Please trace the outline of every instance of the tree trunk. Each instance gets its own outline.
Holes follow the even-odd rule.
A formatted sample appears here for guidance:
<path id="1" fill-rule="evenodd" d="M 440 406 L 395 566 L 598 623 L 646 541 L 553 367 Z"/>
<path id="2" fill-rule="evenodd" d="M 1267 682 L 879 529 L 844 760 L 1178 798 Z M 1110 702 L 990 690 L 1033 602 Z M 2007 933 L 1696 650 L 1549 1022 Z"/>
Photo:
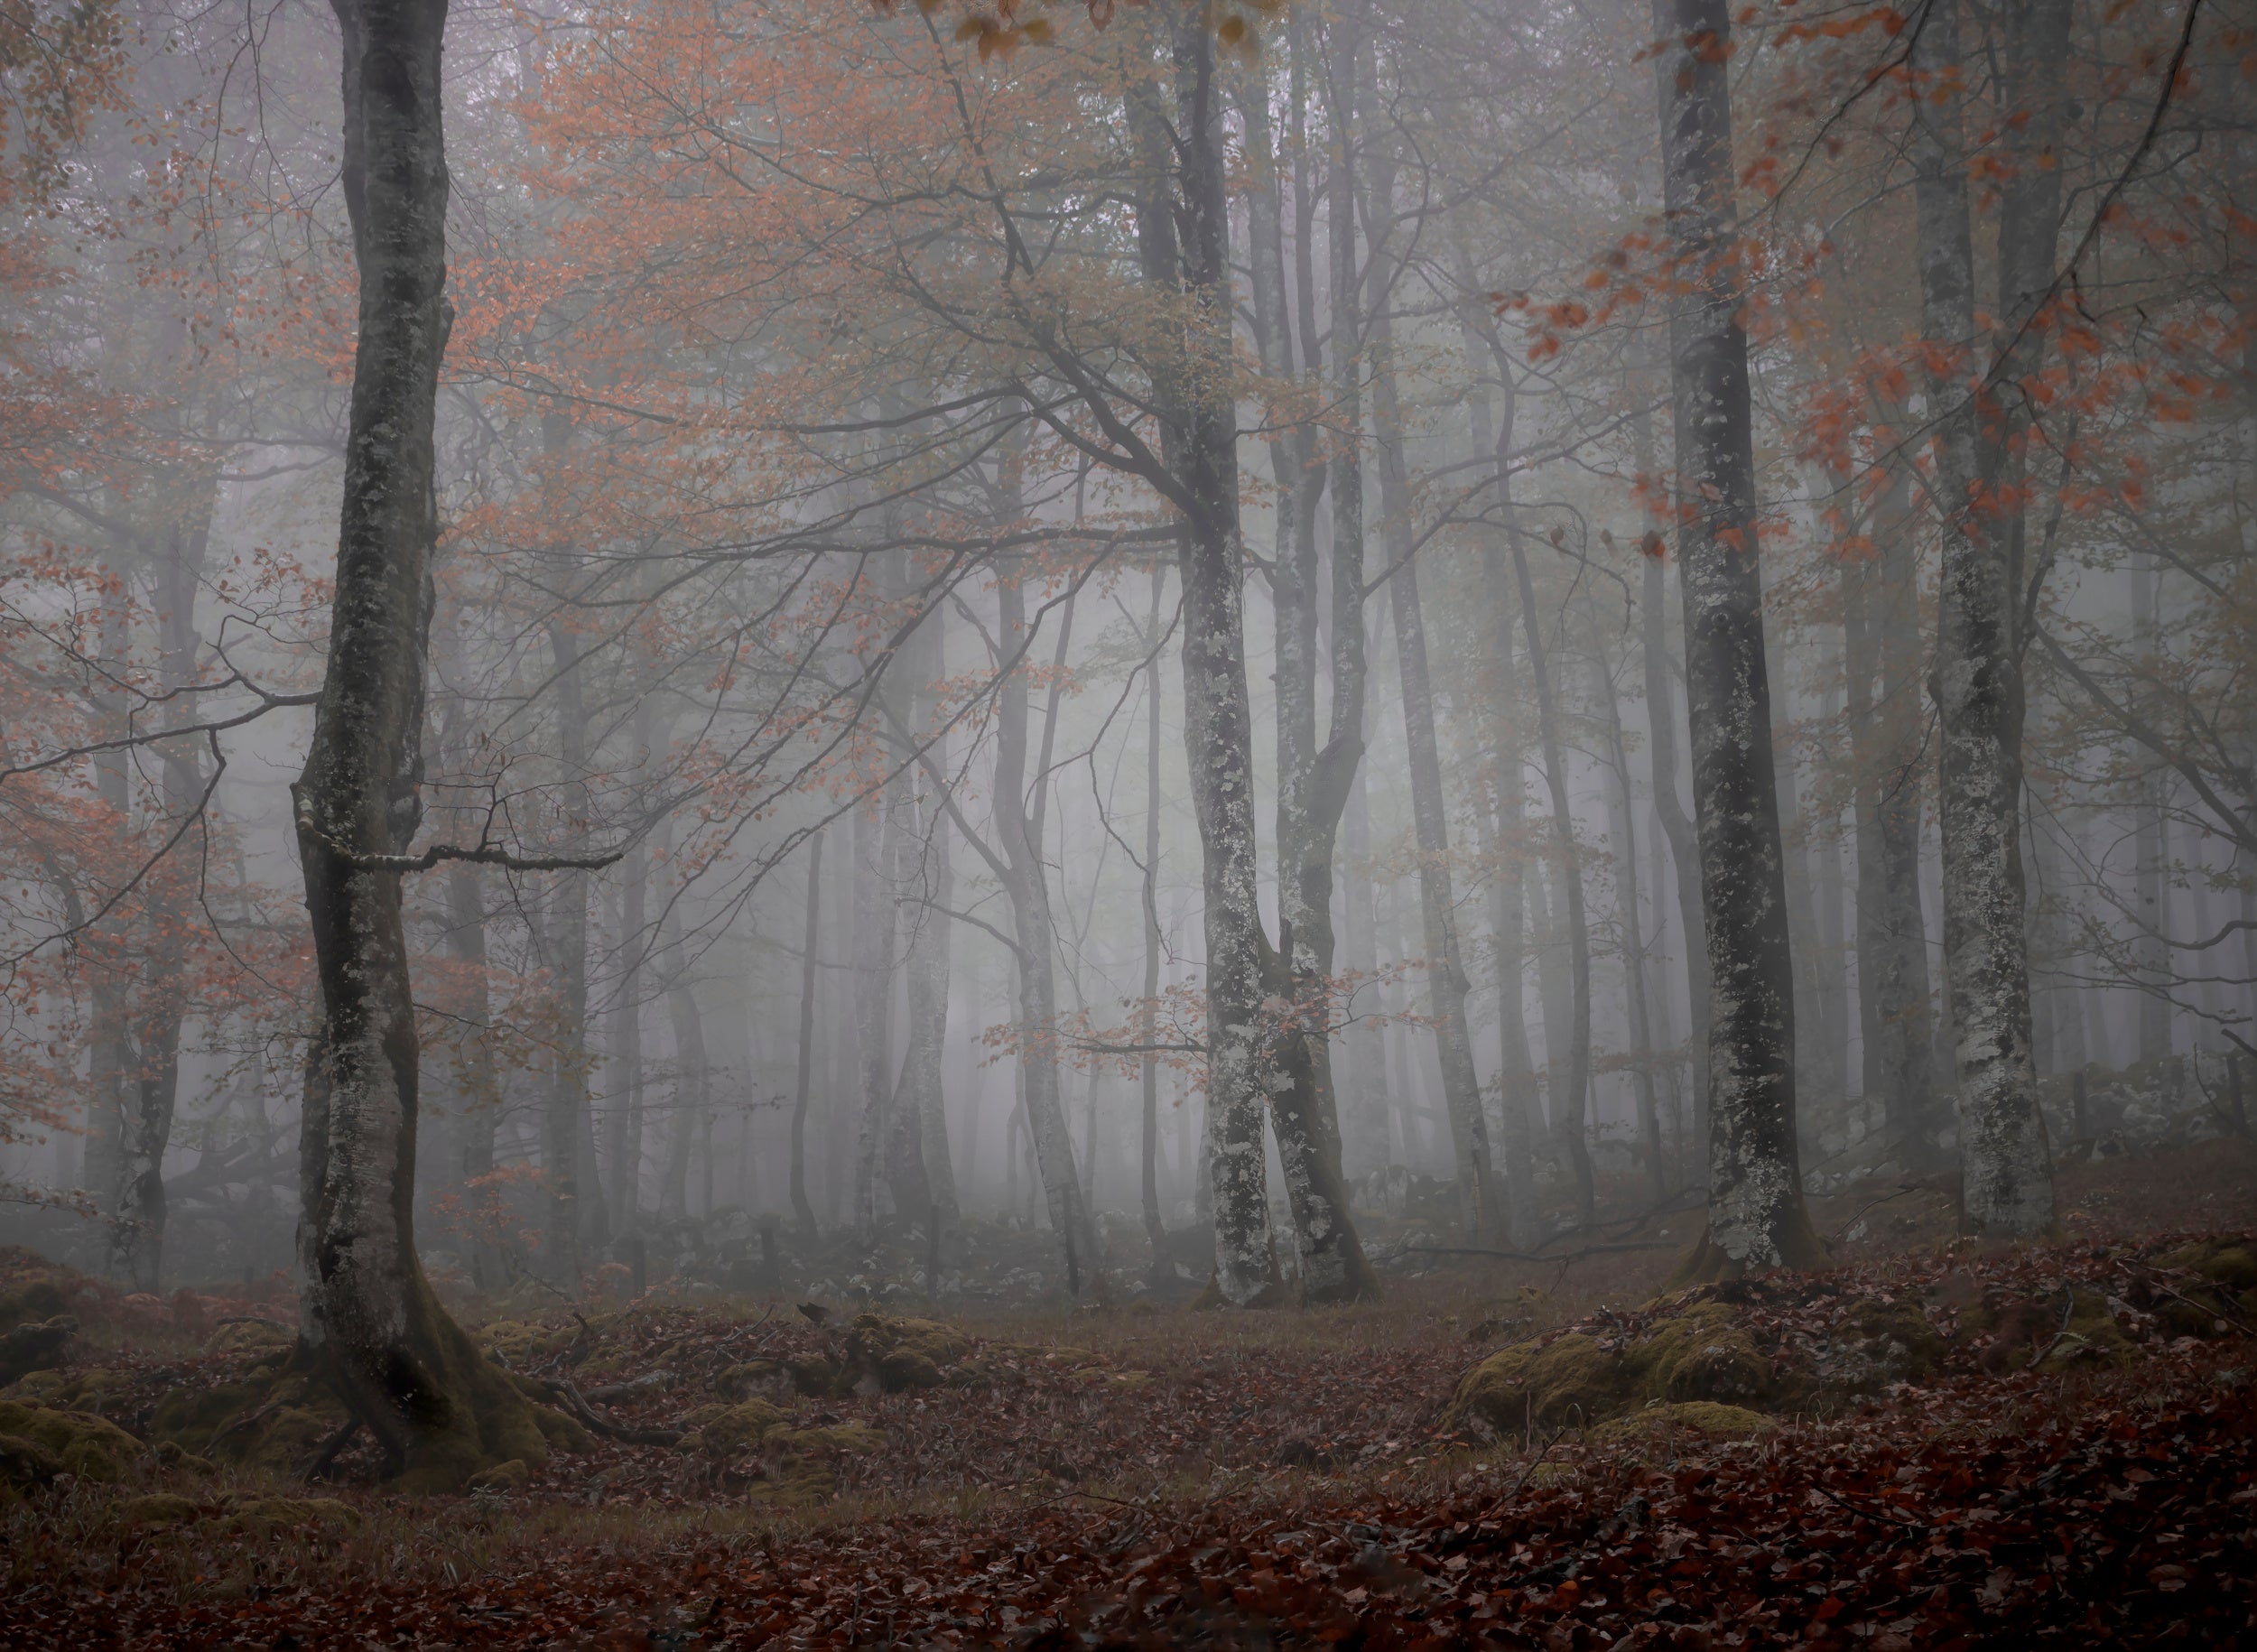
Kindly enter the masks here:
<path id="1" fill-rule="evenodd" d="M 613 1075 L 606 1135 L 610 1177 L 610 1230 L 622 1238 L 635 1234 L 639 1225 L 639 1189 L 645 1141 L 641 989 L 643 932 L 646 920 L 648 862 L 645 846 L 638 842 L 630 849 L 624 868 L 618 932 L 621 968 L 612 1012 L 609 1063 Z"/>
<path id="2" fill-rule="evenodd" d="M 1662 835 L 1668 845 L 1681 934 L 1688 1006 L 1693 1135 L 1705 1142 L 1708 1126 L 1708 1053 L 1712 1016 L 1705 919 L 1702 905 L 1699 851 L 1694 827 L 1679 798 L 1675 687 L 1666 634 L 1666 580 L 1661 556 L 1646 556 L 1641 585 L 1642 684 L 1649 720 L 1653 810 Z"/>
<path id="3" fill-rule="evenodd" d="M 2159 759 L 2140 751 L 2144 768 L 2132 782 L 2136 924 L 2132 947 L 2138 993 L 2137 1060 L 2158 1069 L 2171 1054 L 2172 987 L 2166 890 L 2165 803 L 2168 788 L 2167 772 Z M 2133 647 L 2144 674 L 2155 682 L 2161 652 L 2158 611 L 2161 571 L 2152 558 L 2139 558 L 2128 571 Z"/>
<path id="4" fill-rule="evenodd" d="M 1736 230 L 1729 82 L 1729 18 L 1723 0 L 1655 0 L 1666 202 L 1675 260 L 1687 286 L 1669 304 L 1677 510 L 1694 794 L 1711 985 L 1709 1199 L 1707 1233 L 1683 1269 L 1687 1276 L 1819 1265 L 1825 1255 L 1805 1207 L 1796 1139 L 1793 993 L 1765 661 L 1746 339 L 1732 274 Z"/>
<path id="5" fill-rule="evenodd" d="M 450 319 L 443 293 L 446 194 L 439 60 L 446 7 L 438 0 L 335 0 L 342 33 L 344 130 L 342 182 L 352 225 L 361 291 L 329 655 L 307 764 L 293 792 L 322 1009 L 309 1053 L 302 1137 L 302 1213 L 299 1235 L 302 1347 L 382 1444 L 389 1465 L 408 1490 L 458 1486 L 483 1464 L 510 1459 L 543 1463 L 548 1450 L 529 1406 L 441 1307 L 420 1267 L 413 1235 L 418 1051 L 397 872 L 368 861 L 405 849 L 419 821 L 420 741 L 436 512 L 432 446 L 436 382 Z"/>
<path id="6" fill-rule="evenodd" d="M 1553 914 L 1563 920 L 1569 952 L 1571 1003 L 1564 1085 L 1560 1051 L 1546 1049 L 1553 1086 L 1552 1133 L 1567 1158 L 1575 1190 L 1579 1220 L 1586 1224 L 1595 1220 L 1595 1190 L 1588 1145 L 1588 1099 L 1591 1057 L 1590 947 L 1582 874 L 1566 782 L 1565 746 L 1561 737 L 1556 691 L 1546 652 L 1541 618 L 1521 534 L 1508 516 L 1506 530 L 1519 599 L 1529 677 L 1537 704 L 1540 744 L 1550 801 L 1556 878 L 1565 912 Z"/>
<path id="7" fill-rule="evenodd" d="M 1280 1028 L 1273 1056 L 1285 1082 L 1271 1098 L 1270 1120 L 1295 1229 L 1303 1299 L 1321 1303 L 1377 1295 L 1377 1278 L 1364 1259 L 1350 1211 L 1324 993 L 1336 953 L 1332 909 L 1334 852 L 1349 781 L 1361 759 L 1365 667 L 1361 632 L 1361 538 L 1335 544 L 1332 724 L 1325 747 L 1317 747 L 1318 572 L 1316 512 L 1325 481 L 1314 428 L 1303 422 L 1268 443 L 1277 487 L 1277 539 L 1270 580 L 1277 636 L 1277 844 L 1281 964 L 1288 975 L 1286 997 L 1305 1008 L 1317 1026 Z M 1294 375 L 1280 204 L 1270 145 L 1266 83 L 1242 102 L 1250 155 L 1261 172 L 1249 211 L 1258 339 L 1268 371 L 1281 378 Z M 1349 332 L 1338 331 L 1343 306 L 1335 293 L 1335 337 L 1352 353 L 1353 302 L 1345 304 Z M 1343 246 L 1353 272 L 1353 220 L 1335 227 L 1335 251 Z M 1352 639 L 1341 646 L 1342 601 Z M 1338 463 L 1355 466 L 1352 450 Z"/>
<path id="8" fill-rule="evenodd" d="M 1909 469 L 1894 464 L 1869 516 L 1875 554 L 1845 569 L 1845 658 L 1858 851 L 1858 960 L 1866 1096 L 1881 1109 L 1884 1130 L 1908 1169 L 1922 1173 L 1936 1165 L 1934 1035 L 1927 938 L 1919 873 L 1925 738 L 1920 716 L 1918 671 L 1922 655 Z M 1874 432 L 1878 442 L 1894 434 L 1885 428 Z"/>
<path id="9" fill-rule="evenodd" d="M 822 850 L 826 831 L 819 828 L 808 840 L 807 891 L 798 1028 L 797 1060 L 790 1144 L 790 1195 L 796 1224 L 803 1238 L 812 1240 L 819 1230 L 806 1184 L 806 1128 L 812 1089 L 819 961 Z"/>
<path id="10" fill-rule="evenodd" d="M 891 1203 L 884 1160 L 891 1131 L 895 1084 L 892 1043 L 894 948 L 898 927 L 894 858 L 898 831 L 896 817 L 903 803 L 899 784 L 890 784 L 853 813 L 856 875 L 852 947 L 853 999 L 858 1051 L 859 1098 L 854 1181 L 854 1228 L 864 1239 L 873 1236 Z"/>
<path id="11" fill-rule="evenodd" d="M 1956 1032 L 1964 1214 L 1975 1231 L 2018 1236 L 2043 1231 L 2053 1220 L 2051 1168 L 2038 1104 L 2030 1025 L 2019 822 L 2023 690 L 2015 632 L 2020 591 L 2010 526 L 1977 512 L 1995 469 L 1978 445 L 1980 411 L 1964 389 L 1964 373 L 1932 366 L 1930 390 L 1938 506 L 1943 521 L 1937 673 L 1930 688 L 1938 708 L 1946 959 Z M 1957 0 L 1936 0 L 1914 50 L 1915 70 L 1929 88 L 1912 101 L 1924 336 L 1946 350 L 1974 337 L 1974 301 L 1967 181 L 1956 84 L 1960 65 Z"/>
<path id="12" fill-rule="evenodd" d="M 947 818 L 936 797 L 925 800 L 915 844 L 922 849 L 916 881 L 910 886 L 919 903 L 911 908 L 913 926 L 905 960 L 909 1035 L 896 1105 L 902 1155 L 893 1172 L 896 1204 L 951 1234 L 959 1228 L 960 1215 L 947 1132 L 943 1065 L 946 1042 L 950 983 L 950 923 L 945 912 L 954 904 Z M 937 614 L 924 624 L 938 626 Z M 940 676 L 936 657 L 933 676 Z"/>
<path id="13" fill-rule="evenodd" d="M 149 952 L 144 961 L 137 1040 L 138 1063 L 121 1135 L 116 1222 L 112 1229 L 113 1268 L 141 1292 L 159 1290 L 166 1222 L 166 1200 L 163 1171 L 178 1100 L 181 1041 L 188 1009 L 186 941 L 192 921 L 189 867 L 170 858 L 149 879 Z M 217 467 L 195 462 L 191 472 L 164 502 L 175 513 L 154 567 L 161 645 L 160 683 L 173 695 L 164 708 L 168 723 L 176 729 L 190 723 L 199 640 L 194 623 L 194 606 L 218 487 Z M 182 821 L 197 809 L 206 783 L 193 736 L 167 740 L 162 747 L 162 787 L 166 823 Z"/>
<path id="14" fill-rule="evenodd" d="M 1617 917 L 1625 981 L 1625 1004 L 1634 1099 L 1649 1195 L 1657 1206 L 1668 1197 L 1669 1187 L 1655 1081 L 1634 800 L 1630 766 L 1612 672 L 1602 648 L 1593 650 L 1594 677 L 1607 715 L 1608 764 L 1616 785 L 1611 803 L 1611 836 L 1616 861 Z"/>
<path id="15" fill-rule="evenodd" d="M 1158 1189 L 1157 1052 L 1151 1048 L 1158 1034 L 1156 1015 L 1164 937 L 1157 908 L 1158 869 L 1161 849 L 1160 807 L 1161 673 L 1156 654 L 1146 667 L 1147 721 L 1147 798 L 1141 892 L 1146 942 L 1138 1041 L 1146 1046 L 1140 1060 L 1141 1108 L 1140 1190 L 1143 1220 L 1151 1253 L 1151 1281 L 1157 1285 L 1166 1266 L 1166 1230 Z M 1144 639 L 1148 648 L 1157 650 L 1166 575 L 1164 567 L 1156 562 L 1152 573 L 1151 606 Z"/>
<path id="16" fill-rule="evenodd" d="M 690 1215 L 689 1172 L 701 1132 L 709 1137 L 710 1066 L 701 1011 L 674 920 L 670 916 L 661 941 L 660 968 L 667 984 L 666 998 L 675 1049 L 676 1081 L 668 1154 L 661 1192 L 661 1212 L 666 1218 L 679 1220 Z"/>

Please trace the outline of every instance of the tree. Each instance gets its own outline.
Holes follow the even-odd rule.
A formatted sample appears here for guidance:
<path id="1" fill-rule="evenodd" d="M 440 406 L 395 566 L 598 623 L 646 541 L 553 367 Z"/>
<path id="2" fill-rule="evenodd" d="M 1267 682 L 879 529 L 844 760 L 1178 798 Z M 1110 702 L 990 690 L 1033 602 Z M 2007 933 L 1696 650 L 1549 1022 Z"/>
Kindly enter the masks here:
<path id="1" fill-rule="evenodd" d="M 1825 1254 L 1804 1204 L 1796 1133 L 1792 973 L 1765 662 L 1746 334 L 1738 314 L 1728 17 L 1723 0 L 1656 0 L 1666 212 L 1676 285 L 1669 308 L 1672 403 L 1675 407 L 1677 544 L 1683 606 L 1692 776 L 1710 980 L 1708 1227 L 1683 1271 L 1692 1276 L 1820 1263 Z"/>
<path id="2" fill-rule="evenodd" d="M 425 1278 L 413 1237 L 419 1053 L 399 886 L 422 809 L 417 796 L 432 550 L 437 533 L 432 435 L 438 373 L 450 324 L 445 289 L 446 163 L 441 121 L 441 52 L 445 0 L 336 0 L 343 36 L 344 186 L 362 284 L 330 653 L 306 766 L 292 792 L 320 991 L 320 1018 L 309 1055 L 302 1139 L 301 1357 L 317 1363 L 381 1443 L 396 1479 L 413 1490 L 458 1486 L 483 1466 L 506 1460 L 546 1461 L 547 1448 L 531 1406 L 444 1311 Z"/>

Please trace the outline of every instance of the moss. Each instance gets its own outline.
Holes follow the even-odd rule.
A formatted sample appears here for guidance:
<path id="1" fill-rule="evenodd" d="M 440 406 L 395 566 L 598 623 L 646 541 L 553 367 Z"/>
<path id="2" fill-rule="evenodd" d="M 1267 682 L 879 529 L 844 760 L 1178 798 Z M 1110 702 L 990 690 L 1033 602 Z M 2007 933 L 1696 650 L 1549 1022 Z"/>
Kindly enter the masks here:
<path id="1" fill-rule="evenodd" d="M 0 1488 L 20 1490 L 47 1485 L 66 1470 L 61 1457 L 42 1442 L 16 1434 L 0 1433 Z"/>
<path id="2" fill-rule="evenodd" d="M 356 1528 L 362 1523 L 358 1513 L 335 1499 L 298 1499 L 281 1497 L 255 1497 L 237 1500 L 230 1504 L 225 1524 L 229 1530 L 263 1533 L 310 1526 L 330 1526 Z"/>
<path id="3" fill-rule="evenodd" d="M 1486 1359 L 1462 1380 L 1444 1424 L 1471 1413 L 1501 1434 L 1518 1432 L 1530 1421 L 1552 1426 L 1590 1423 L 1619 1408 L 1626 1397 L 1622 1358 L 1605 1350 L 1595 1339 L 1574 1332 L 1546 1343 L 1526 1342 L 1509 1347 Z"/>
<path id="4" fill-rule="evenodd" d="M 531 1471 L 522 1459 L 512 1459 L 482 1471 L 469 1479 L 469 1489 L 473 1491 L 509 1491 L 520 1490 L 530 1480 Z"/>
<path id="5" fill-rule="evenodd" d="M 866 1313 L 857 1316 L 846 1340 L 846 1361 L 842 1374 L 850 1382 L 864 1376 L 872 1377 L 885 1392 L 940 1386 L 943 1369 L 958 1363 L 970 1350 L 969 1341 L 948 1326 L 933 1321 Z"/>
<path id="6" fill-rule="evenodd" d="M 192 1499 L 172 1493 L 153 1493 L 129 1499 L 118 1507 L 118 1516 L 126 1526 L 153 1530 L 164 1530 L 194 1522 L 201 1517 L 202 1509 Z"/>
<path id="7" fill-rule="evenodd" d="M 95 1415 L 0 1401 L 0 1434 L 18 1436 L 44 1447 L 60 1460 L 62 1469 L 89 1481 L 115 1482 L 124 1478 L 127 1466 L 143 1453 L 142 1443 L 115 1425 Z"/>
<path id="8" fill-rule="evenodd" d="M 1826 1386 L 1851 1394 L 1872 1393 L 1892 1383 L 1924 1379 L 1940 1367 L 1945 1343 L 1918 1305 L 1910 1302 L 1863 1297 L 1851 1304 L 1829 1332 L 1821 1374 Z"/>
<path id="9" fill-rule="evenodd" d="M 51 1276 L 28 1278 L 0 1295 L 0 1332 L 22 1324 L 43 1323 L 66 1314 L 70 1311 L 60 1284 Z"/>
<path id="10" fill-rule="evenodd" d="M 79 1331 L 78 1320 L 65 1313 L 42 1321 L 25 1320 L 0 1333 L 0 1384 L 10 1383 L 30 1373 L 52 1369 L 64 1363 L 70 1342 Z"/>
<path id="11" fill-rule="evenodd" d="M 2235 1292 L 2257 1290 L 2257 1243 L 2246 1239 L 2214 1239 L 2155 1258 L 2157 1267 L 2189 1270 L 2215 1285 Z"/>
<path id="12" fill-rule="evenodd" d="M 553 1451 L 570 1455 L 588 1454 L 598 1449 L 593 1435 L 573 1417 L 552 1406 L 538 1404 L 533 1407 L 534 1419 L 543 1439 Z"/>
<path id="13" fill-rule="evenodd" d="M 0 1397 L 22 1403 L 57 1406 L 63 1404 L 60 1397 L 74 1380 L 68 1372 L 48 1369 L 25 1375 L 7 1387 Z"/>
<path id="14" fill-rule="evenodd" d="M 1772 1432 L 1778 1425 L 1759 1412 L 1711 1400 L 1654 1405 L 1602 1424 L 1590 1434 L 1593 1443 L 1622 1444 L 1676 1433 L 1690 1433 L 1712 1439 L 1745 1438 Z"/>
<path id="15" fill-rule="evenodd" d="M 207 1341 L 204 1351 L 213 1355 L 233 1355 L 286 1351 L 295 1345 L 296 1331 L 274 1322 L 254 1319 L 239 1319 L 218 1327 Z"/>
<path id="16" fill-rule="evenodd" d="M 786 1415 L 767 1401 L 755 1399 L 725 1409 L 698 1424 L 702 1449 L 718 1453 L 739 1452 L 761 1444 L 766 1438 L 786 1424 Z"/>
<path id="17" fill-rule="evenodd" d="M 1733 1308 L 1722 1302 L 1704 1302 L 1683 1312 L 1658 1319 L 1630 1352 L 1626 1361 L 1635 1387 L 1649 1397 L 1672 1402 L 1703 1400 L 1734 1402 L 1761 1399 L 1770 1393 L 1774 1380 L 1770 1364 L 1757 1350 L 1747 1333 L 1736 1326 Z"/>

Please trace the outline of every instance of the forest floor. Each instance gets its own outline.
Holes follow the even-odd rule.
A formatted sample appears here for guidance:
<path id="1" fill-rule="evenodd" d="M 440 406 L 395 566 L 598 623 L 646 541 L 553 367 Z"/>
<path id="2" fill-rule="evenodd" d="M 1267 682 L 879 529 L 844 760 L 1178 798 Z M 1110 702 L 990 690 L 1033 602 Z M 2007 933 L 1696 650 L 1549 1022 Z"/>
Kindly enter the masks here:
<path id="1" fill-rule="evenodd" d="M 1369 1307 L 1220 1314 L 1142 1302 L 924 1317 L 899 1300 L 872 1316 L 834 1301 L 818 1319 L 786 1298 L 647 1296 L 511 1317 L 465 1310 L 497 1356 L 592 1425 L 595 1438 L 460 1497 L 402 1498 L 378 1487 L 366 1451 L 338 1452 L 315 1487 L 295 1468 L 228 1462 L 241 1443 L 195 1433 L 196 1398 L 274 1354 L 276 1304 L 200 1295 L 122 1300 L 18 1254 L 0 1268 L 0 1301 L 42 1281 L 63 1287 L 84 1324 L 70 1361 L 0 1394 L 0 1436 L 63 1415 L 106 1419 L 52 1444 L 76 1472 L 15 1464 L 22 1490 L 0 1513 L 0 1646 L 35 1647 L 786 1647 L 831 1646 L 1864 1647 L 2257 1644 L 2257 1148 L 2234 1142 L 2065 1170 L 2060 1242 L 1989 1250 L 1953 1238 L 1943 1194 L 1880 1187 L 1821 1203 L 1835 1270 L 1652 1301 L 1692 1226 L 1685 1213 L 1611 1230 L 1541 1264 L 1423 1256 Z M 1852 1325 L 1894 1326 L 1853 1344 Z"/>

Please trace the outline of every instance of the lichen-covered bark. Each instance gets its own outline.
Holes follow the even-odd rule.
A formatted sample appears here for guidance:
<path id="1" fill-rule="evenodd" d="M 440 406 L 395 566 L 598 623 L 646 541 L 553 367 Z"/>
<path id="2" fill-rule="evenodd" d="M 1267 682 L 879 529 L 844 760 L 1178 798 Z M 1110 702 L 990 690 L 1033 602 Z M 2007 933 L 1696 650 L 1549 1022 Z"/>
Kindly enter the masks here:
<path id="1" fill-rule="evenodd" d="M 1262 925 L 1258 899 L 1249 695 L 1244 658 L 1243 556 L 1239 521 L 1235 409 L 1220 375 L 1201 375 L 1196 383 L 1169 387 L 1176 481 L 1186 500 L 1179 556 L 1184 586 L 1184 724 L 1191 792 L 1202 842 L 1208 995 L 1207 1157 L 1213 1186 L 1217 1289 L 1233 1304 L 1250 1303 L 1268 1283 L 1270 1268 L 1263 1142 L 1265 1104 L 1282 1084 L 1268 1053 L 1265 1003 L 1278 964 Z M 1186 14 L 1176 20 L 1175 44 L 1182 279 L 1199 313 L 1200 353 L 1220 361 L 1229 354 L 1231 291 L 1224 143 L 1213 39 L 1203 18 Z"/>
<path id="2" fill-rule="evenodd" d="M 1804 1206 L 1796 1139 L 1793 996 L 1762 626 L 1747 351 L 1731 266 L 1736 231 L 1728 66 L 1729 18 L 1723 0 L 1655 0 L 1666 203 L 1673 255 L 1686 286 L 1669 305 L 1677 511 L 1693 785 L 1713 1013 L 1709 1044 L 1709 1194 L 1707 1235 L 1686 1271 L 1713 1273 L 1816 1264 L 1825 1255 Z"/>
<path id="3" fill-rule="evenodd" d="M 1931 689 L 1937 708 L 1945 951 L 1956 1039 L 1964 1215 L 1976 1231 L 2020 1236 L 2042 1231 L 2053 1222 L 2051 1169 L 2038 1100 L 2030 1021 L 2019 815 L 2021 789 L 2022 682 L 2015 631 L 2019 594 L 2011 528 L 1983 505 L 1996 468 L 1980 422 L 1993 417 L 1966 388 L 1966 376 L 1932 361 L 1930 391 L 1937 500 L 1942 523 L 1937 661 Z M 1913 138 L 1923 333 L 1947 351 L 1974 338 L 1974 261 L 1958 86 L 1961 69 L 1957 0 L 1934 0 L 1916 46 Z"/>
<path id="4" fill-rule="evenodd" d="M 546 1450 L 529 1408 L 436 1302 L 421 1270 L 412 1230 L 419 1056 L 397 871 L 371 868 L 364 858 L 403 850 L 416 829 L 432 548 L 436 535 L 432 440 L 436 381 L 449 322 L 443 288 L 446 181 L 440 66 L 443 0 L 335 0 L 342 33 L 345 190 L 361 281 L 329 656 L 306 766 L 293 789 L 321 1008 L 309 1053 L 302 1137 L 302 1213 L 299 1234 L 302 1357 L 318 1362 L 411 1487 L 458 1485 L 485 1462 L 545 1459 Z"/>
<path id="5" fill-rule="evenodd" d="M 1271 1099 L 1270 1119 L 1293 1221 L 1304 1299 L 1321 1303 L 1378 1294 L 1377 1277 L 1366 1263 L 1349 1207 L 1329 1032 L 1323 1030 L 1323 981 L 1333 970 L 1336 941 L 1333 923 L 1333 860 L 1350 779 L 1361 758 L 1365 670 L 1361 624 L 1361 534 L 1334 538 L 1333 710 L 1326 744 L 1317 746 L 1318 578 L 1316 514 L 1327 478 L 1314 426 L 1302 422 L 1268 442 L 1277 487 L 1277 540 L 1270 579 L 1277 636 L 1277 851 L 1281 972 L 1273 996 L 1310 1008 L 1316 1026 L 1289 1026 L 1273 1035 L 1277 1083 Z M 1265 171 L 1249 213 L 1258 341 L 1269 371 L 1282 377 L 1293 373 L 1281 209 L 1271 163 L 1266 86 L 1243 102 L 1249 145 Z M 1336 284 L 1334 297 L 1335 382 L 1352 384 L 1357 328 L 1352 289 L 1344 298 Z M 1354 238 L 1351 220 L 1335 239 L 1353 270 Z M 1334 464 L 1352 469 L 1359 463 L 1351 446 Z M 1305 329 L 1314 296 L 1302 293 Z M 1335 209 L 1345 191 L 1335 179 Z"/>

